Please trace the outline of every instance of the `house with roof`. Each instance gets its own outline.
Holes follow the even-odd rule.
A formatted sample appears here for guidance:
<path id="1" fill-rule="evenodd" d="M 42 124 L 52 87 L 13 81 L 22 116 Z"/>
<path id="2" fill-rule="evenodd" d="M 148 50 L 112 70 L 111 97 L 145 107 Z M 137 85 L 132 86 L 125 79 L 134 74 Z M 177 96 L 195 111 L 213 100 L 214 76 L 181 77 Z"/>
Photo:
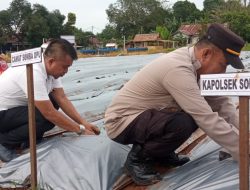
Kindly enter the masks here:
<path id="1" fill-rule="evenodd" d="M 184 25 L 185 24 L 181 25 L 173 37 L 175 39 L 181 39 L 185 40 L 185 45 L 190 44 L 194 44 L 198 41 L 200 33 L 201 33 L 202 29 L 202 25 L 200 24 L 188 24 Z"/>
<path id="2" fill-rule="evenodd" d="M 32 44 L 26 41 L 20 41 L 16 36 L 12 35 L 13 36 L 8 37 L 5 43 L 1 45 L 0 46 L 0 53 L 14 52 L 17 51 L 28 49 L 32 47 Z"/>
<path id="3" fill-rule="evenodd" d="M 166 40 L 161 39 L 160 34 L 158 33 L 153 33 L 149 34 L 136 34 L 133 40 L 126 43 L 126 47 L 134 48 L 135 47 L 143 48 L 144 47 L 149 49 L 153 49 L 170 48 L 174 48 L 177 46 L 177 42 L 176 41 Z"/>
<path id="4" fill-rule="evenodd" d="M 133 40 L 134 46 L 137 47 L 142 47 L 155 46 L 159 46 L 159 42 L 161 39 L 159 33 L 153 33 L 151 34 L 136 34 Z"/>
<path id="5" fill-rule="evenodd" d="M 92 46 L 92 48 L 99 48 L 103 46 L 103 44 L 98 38 L 94 36 L 90 36 L 88 40 L 90 46 Z"/>

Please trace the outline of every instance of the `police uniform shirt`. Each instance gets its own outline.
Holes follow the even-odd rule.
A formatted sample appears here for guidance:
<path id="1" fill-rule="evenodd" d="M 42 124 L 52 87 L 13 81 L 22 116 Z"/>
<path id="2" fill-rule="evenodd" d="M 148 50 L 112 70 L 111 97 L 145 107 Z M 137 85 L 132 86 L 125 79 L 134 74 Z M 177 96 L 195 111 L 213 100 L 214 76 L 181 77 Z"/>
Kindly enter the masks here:
<path id="1" fill-rule="evenodd" d="M 113 99 L 105 114 L 105 125 L 108 136 L 112 139 L 116 137 L 140 114 L 146 110 L 151 109 L 155 109 L 159 110 L 163 109 L 167 109 L 179 111 L 182 110 L 192 116 L 198 126 L 212 139 L 230 152 L 234 159 L 238 160 L 239 156 L 239 136 L 237 133 L 237 128 L 239 128 L 239 121 L 235 106 L 230 97 L 204 97 L 200 95 L 199 81 L 197 81 L 197 71 L 202 65 L 196 60 L 193 47 L 184 47 L 162 56 L 158 58 L 151 63 L 147 65 L 137 73 L 135 75 L 131 80 L 126 83 Z"/>

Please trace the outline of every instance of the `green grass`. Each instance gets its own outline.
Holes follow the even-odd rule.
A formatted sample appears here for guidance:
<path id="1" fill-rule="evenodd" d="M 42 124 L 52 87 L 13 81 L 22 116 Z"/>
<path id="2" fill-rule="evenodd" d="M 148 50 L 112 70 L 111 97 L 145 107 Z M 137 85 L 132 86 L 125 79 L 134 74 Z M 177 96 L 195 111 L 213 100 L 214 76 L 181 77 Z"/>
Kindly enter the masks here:
<path id="1" fill-rule="evenodd" d="M 242 50 L 245 51 L 250 51 L 250 43 L 247 43 Z"/>

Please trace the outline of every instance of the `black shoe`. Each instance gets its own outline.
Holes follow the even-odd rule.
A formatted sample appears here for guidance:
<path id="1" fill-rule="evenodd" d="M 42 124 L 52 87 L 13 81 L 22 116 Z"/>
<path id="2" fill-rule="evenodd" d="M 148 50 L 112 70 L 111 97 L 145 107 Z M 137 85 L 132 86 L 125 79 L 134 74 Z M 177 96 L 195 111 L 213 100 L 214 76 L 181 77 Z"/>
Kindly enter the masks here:
<path id="1" fill-rule="evenodd" d="M 171 153 L 167 156 L 163 158 L 158 159 L 154 160 L 161 165 L 166 166 L 172 166 L 176 167 L 177 166 L 181 166 L 190 161 L 189 157 L 183 155 L 179 155 L 173 152 L 174 153 Z"/>
<path id="2" fill-rule="evenodd" d="M 4 162 L 8 162 L 17 157 L 17 155 L 14 150 L 10 149 L 9 149 L 1 144 L 0 145 L 0 160 Z"/>
<path id="3" fill-rule="evenodd" d="M 124 168 L 128 175 L 130 175 L 134 182 L 138 185 L 150 185 L 159 182 L 161 179 L 161 177 L 159 173 L 153 169 L 152 165 L 145 155 L 143 155 L 142 147 L 139 145 L 133 145 L 133 146 L 127 157 Z"/>

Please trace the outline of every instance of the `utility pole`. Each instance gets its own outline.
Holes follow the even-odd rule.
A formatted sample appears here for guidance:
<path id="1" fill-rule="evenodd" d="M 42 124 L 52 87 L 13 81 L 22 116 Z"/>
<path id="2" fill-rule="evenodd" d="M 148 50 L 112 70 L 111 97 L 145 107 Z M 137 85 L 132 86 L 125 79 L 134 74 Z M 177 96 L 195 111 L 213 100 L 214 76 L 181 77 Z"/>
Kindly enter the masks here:
<path id="1" fill-rule="evenodd" d="M 94 26 L 91 26 L 92 34 L 91 41 L 93 50 L 94 48 L 94 38 L 93 40 L 94 36 L 94 33 L 93 32 Z"/>
<path id="2" fill-rule="evenodd" d="M 126 49 L 125 44 L 125 35 L 123 35 L 123 51 L 125 52 Z"/>

